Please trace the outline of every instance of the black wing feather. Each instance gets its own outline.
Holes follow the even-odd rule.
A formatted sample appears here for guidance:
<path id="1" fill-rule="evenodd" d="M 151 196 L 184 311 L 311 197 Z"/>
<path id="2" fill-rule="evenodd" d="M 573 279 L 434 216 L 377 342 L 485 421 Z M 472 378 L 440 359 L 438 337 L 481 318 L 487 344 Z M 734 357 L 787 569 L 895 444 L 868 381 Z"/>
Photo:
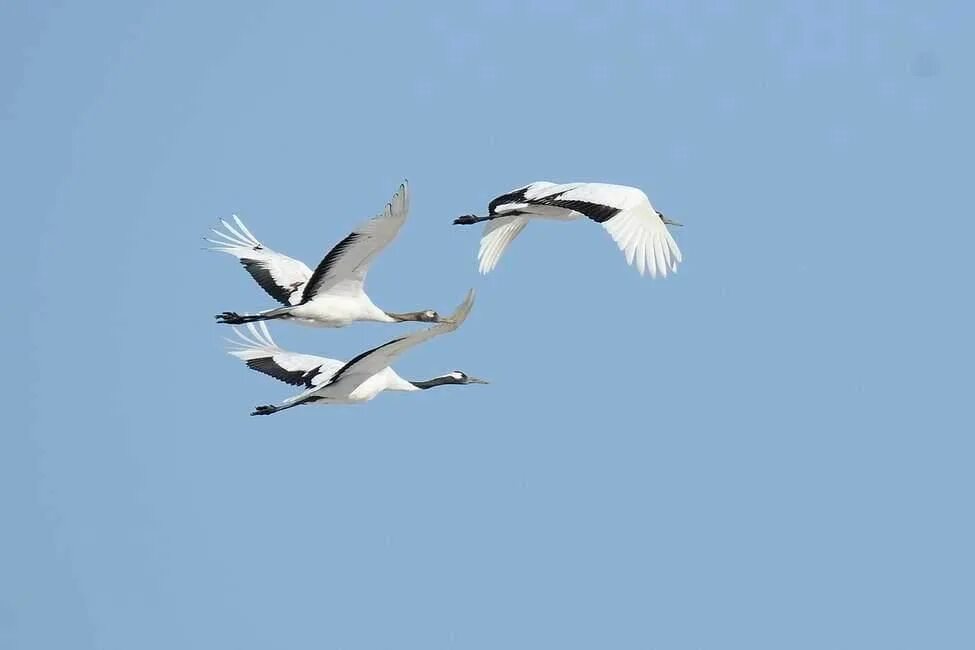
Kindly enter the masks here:
<path id="1" fill-rule="evenodd" d="M 256 282 L 274 299 L 286 306 L 290 305 L 289 299 L 291 295 L 298 287 L 285 287 L 278 284 L 274 279 L 271 273 L 265 266 L 261 260 L 242 258 L 239 261 Z"/>
<path id="2" fill-rule="evenodd" d="M 312 380 L 320 373 L 321 365 L 307 372 L 299 370 L 287 370 L 276 363 L 272 357 L 261 357 L 245 361 L 246 365 L 252 369 L 294 386 L 305 386 L 309 388 L 313 387 Z"/>
<path id="3" fill-rule="evenodd" d="M 302 304 L 309 302 L 318 290 L 328 273 L 341 257 L 345 251 L 357 242 L 363 236 L 358 233 L 352 232 L 332 248 L 319 264 L 313 273 L 306 285 L 302 296 Z"/>
<path id="4" fill-rule="evenodd" d="M 401 341 L 407 337 L 401 337 L 387 342 L 374 348 L 361 353 L 350 360 L 335 373 L 330 379 L 328 383 L 335 383 L 351 366 L 371 354 L 385 347 Z"/>
<path id="5" fill-rule="evenodd" d="M 492 215 L 497 214 L 496 210 L 500 206 L 509 203 L 517 203 L 526 202 L 525 195 L 528 189 L 528 186 L 497 197 L 489 203 L 489 214 Z"/>
<path id="6" fill-rule="evenodd" d="M 603 223 L 622 211 L 618 208 L 603 204 L 577 200 L 567 200 L 555 198 L 560 195 L 556 195 L 552 197 L 546 197 L 538 199 L 533 199 L 527 202 L 562 208 L 575 211 L 598 223 Z"/>
<path id="7" fill-rule="evenodd" d="M 506 204 L 517 203 L 552 206 L 575 211 L 598 223 L 603 223 L 622 211 L 618 208 L 603 204 L 579 200 L 571 200 L 559 198 L 569 190 L 533 198 L 526 198 L 526 193 L 530 186 L 522 188 L 497 197 L 489 203 L 489 215 L 495 215 L 498 207 Z M 505 212 L 505 216 L 519 214 L 519 212 Z"/>

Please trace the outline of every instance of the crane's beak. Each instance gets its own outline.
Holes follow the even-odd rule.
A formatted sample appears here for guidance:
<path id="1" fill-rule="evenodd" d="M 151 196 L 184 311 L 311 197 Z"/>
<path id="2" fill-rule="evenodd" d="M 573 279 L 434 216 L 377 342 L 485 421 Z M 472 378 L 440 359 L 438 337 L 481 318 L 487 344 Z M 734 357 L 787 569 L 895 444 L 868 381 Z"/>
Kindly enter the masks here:
<path id="1" fill-rule="evenodd" d="M 684 224 L 672 220 L 664 216 L 665 215 L 660 214 L 660 216 L 663 222 L 668 225 L 679 226 L 683 226 Z"/>
<path id="2" fill-rule="evenodd" d="M 468 383 L 483 384 L 489 384 L 490 382 L 486 380 L 474 377 L 468 376 Z"/>

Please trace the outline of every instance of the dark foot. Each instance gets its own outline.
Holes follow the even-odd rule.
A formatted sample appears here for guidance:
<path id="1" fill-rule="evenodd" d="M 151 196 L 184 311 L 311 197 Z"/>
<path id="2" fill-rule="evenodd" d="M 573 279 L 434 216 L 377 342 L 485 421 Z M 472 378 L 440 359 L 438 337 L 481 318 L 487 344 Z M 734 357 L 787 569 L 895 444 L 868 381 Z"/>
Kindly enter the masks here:
<path id="1" fill-rule="evenodd" d="M 455 225 L 472 225 L 478 223 L 478 218 L 474 215 L 465 215 L 455 219 L 453 223 Z"/>
<path id="2" fill-rule="evenodd" d="M 224 312 L 215 316 L 217 322 L 223 324 L 240 325 L 248 322 L 247 320 L 235 312 Z"/>
<path id="3" fill-rule="evenodd" d="M 279 408 L 275 406 L 271 405 L 263 405 L 261 406 L 257 406 L 251 414 L 252 416 L 261 415 L 267 415 L 272 414 L 279 410 Z"/>

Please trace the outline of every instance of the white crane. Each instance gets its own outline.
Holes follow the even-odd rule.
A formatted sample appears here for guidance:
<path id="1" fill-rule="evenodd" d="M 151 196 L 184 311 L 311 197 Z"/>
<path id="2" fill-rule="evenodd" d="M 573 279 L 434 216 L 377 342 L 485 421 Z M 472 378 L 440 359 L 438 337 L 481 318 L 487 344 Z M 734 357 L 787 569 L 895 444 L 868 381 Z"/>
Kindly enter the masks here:
<path id="1" fill-rule="evenodd" d="M 375 256 L 396 237 L 406 218 L 409 208 L 408 186 L 405 180 L 382 213 L 362 223 L 330 250 L 313 272 L 302 262 L 267 248 L 252 234 L 237 216 L 233 216 L 237 228 L 222 219 L 225 231 L 212 230 L 220 239 L 206 239 L 217 246 L 210 248 L 236 256 L 256 282 L 272 297 L 285 306 L 249 315 L 226 311 L 216 316 L 217 322 L 234 325 L 273 319 L 285 319 L 316 327 L 342 327 L 356 321 L 400 322 L 409 321 L 440 322 L 439 314 L 433 310 L 402 313 L 387 312 L 377 307 L 366 294 L 363 287 L 368 268 Z"/>
<path id="2" fill-rule="evenodd" d="M 454 220 L 454 225 L 471 225 L 484 221 L 488 222 L 482 236 L 478 255 L 480 272 L 485 275 L 494 268 L 506 248 L 531 219 L 571 220 L 586 217 L 602 225 L 624 253 L 628 264 L 634 265 L 642 276 L 647 270 L 652 277 L 676 271 L 683 257 L 666 225 L 682 225 L 670 220 L 653 208 L 644 192 L 634 187 L 601 183 L 579 183 L 557 184 L 545 181 L 538 181 L 499 196 L 490 202 L 487 216 L 464 215 Z"/>
<path id="3" fill-rule="evenodd" d="M 301 386 L 307 389 L 277 405 L 258 406 L 251 415 L 267 415 L 302 404 L 351 404 L 369 401 L 384 391 L 418 391 L 444 385 L 487 384 L 487 381 L 456 371 L 424 381 L 410 381 L 402 378 L 389 366 L 395 359 L 408 349 L 432 338 L 453 331 L 463 323 L 470 311 L 474 300 L 474 293 L 471 289 L 463 303 L 450 318 L 439 324 L 395 339 L 360 354 L 348 362 L 310 355 L 294 353 L 283 350 L 276 345 L 263 321 L 258 327 L 248 323 L 250 337 L 234 328 L 241 341 L 230 341 L 239 347 L 228 352 L 244 361 L 251 368 L 294 386 Z"/>

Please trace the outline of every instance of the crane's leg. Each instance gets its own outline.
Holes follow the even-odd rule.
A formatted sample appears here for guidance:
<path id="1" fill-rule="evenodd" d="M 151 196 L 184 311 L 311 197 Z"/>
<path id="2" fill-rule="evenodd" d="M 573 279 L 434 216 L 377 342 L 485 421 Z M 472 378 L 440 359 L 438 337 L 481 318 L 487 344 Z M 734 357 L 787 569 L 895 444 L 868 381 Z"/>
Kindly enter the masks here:
<path id="1" fill-rule="evenodd" d="M 305 397 L 300 396 L 292 401 L 286 400 L 282 405 L 265 405 L 257 406 L 251 414 L 252 416 L 259 415 L 270 415 L 302 404 L 309 403 L 319 402 L 328 400 L 328 398 L 314 395 L 303 396 Z"/>
<path id="2" fill-rule="evenodd" d="M 488 221 L 503 215 L 476 216 L 474 215 L 465 215 L 455 219 L 453 223 L 455 225 L 473 225 L 484 221 Z"/>
<path id="3" fill-rule="evenodd" d="M 253 322 L 283 318 L 289 317 L 291 311 L 291 307 L 282 307 L 250 315 L 242 315 L 235 312 L 223 312 L 215 316 L 217 321 L 222 324 L 239 325 Z"/>

